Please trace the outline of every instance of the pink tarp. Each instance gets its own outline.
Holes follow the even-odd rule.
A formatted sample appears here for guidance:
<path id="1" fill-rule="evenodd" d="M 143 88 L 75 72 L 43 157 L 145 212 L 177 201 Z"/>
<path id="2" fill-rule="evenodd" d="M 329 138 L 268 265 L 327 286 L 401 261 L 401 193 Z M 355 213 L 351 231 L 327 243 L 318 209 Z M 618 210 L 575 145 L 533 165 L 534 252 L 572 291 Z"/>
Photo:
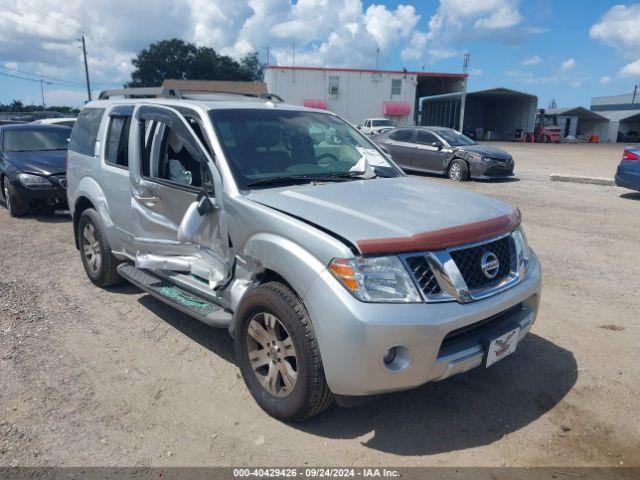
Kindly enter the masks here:
<path id="1" fill-rule="evenodd" d="M 411 107 L 409 103 L 403 102 L 383 102 L 383 114 L 386 116 L 408 116 L 411 111 Z"/>
<path id="2" fill-rule="evenodd" d="M 327 104 L 324 100 L 314 99 L 305 99 L 303 102 L 303 106 L 309 108 L 313 108 L 327 110 Z"/>

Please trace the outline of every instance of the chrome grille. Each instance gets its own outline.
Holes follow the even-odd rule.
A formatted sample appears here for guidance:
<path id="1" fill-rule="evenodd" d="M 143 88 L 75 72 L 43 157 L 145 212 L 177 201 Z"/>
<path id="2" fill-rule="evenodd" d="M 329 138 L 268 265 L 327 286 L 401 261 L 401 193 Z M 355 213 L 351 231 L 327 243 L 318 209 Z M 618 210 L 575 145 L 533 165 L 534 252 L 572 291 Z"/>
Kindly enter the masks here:
<path id="1" fill-rule="evenodd" d="M 426 256 L 422 255 L 418 255 L 414 256 L 410 256 L 404 259 L 411 270 L 423 294 L 427 296 L 437 295 L 441 293 L 441 289 L 427 261 Z"/>
<path id="2" fill-rule="evenodd" d="M 503 280 L 511 272 L 512 259 L 515 254 L 515 246 L 513 238 L 510 235 L 494 241 L 469 248 L 451 251 L 450 253 L 465 281 L 468 288 L 471 290 L 488 287 Z M 481 265 L 481 261 L 482 257 L 485 252 L 491 252 L 496 255 L 499 261 L 499 268 L 497 273 L 494 278 L 488 278 L 483 272 Z"/>
<path id="3" fill-rule="evenodd" d="M 466 303 L 489 297 L 515 285 L 521 280 L 524 266 L 520 247 L 512 233 L 503 236 L 481 242 L 443 250 L 418 252 L 401 255 L 401 258 L 426 302 L 438 302 L 455 301 Z"/>

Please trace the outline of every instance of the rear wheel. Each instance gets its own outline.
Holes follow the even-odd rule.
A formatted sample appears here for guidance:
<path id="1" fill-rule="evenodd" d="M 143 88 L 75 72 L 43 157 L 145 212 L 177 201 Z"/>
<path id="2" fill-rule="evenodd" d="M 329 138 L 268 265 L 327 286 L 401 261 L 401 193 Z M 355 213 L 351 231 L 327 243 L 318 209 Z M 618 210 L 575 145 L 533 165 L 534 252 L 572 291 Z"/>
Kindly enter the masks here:
<path id="1" fill-rule="evenodd" d="M 270 282 L 251 291 L 238 309 L 237 316 L 240 322 L 235 340 L 235 348 L 239 366 L 248 389 L 260 407 L 273 417 L 285 420 L 300 421 L 320 413 L 332 404 L 333 396 L 326 383 L 316 336 L 307 311 L 300 299 L 288 287 L 276 282 Z"/>
<path id="2" fill-rule="evenodd" d="M 469 167 L 465 160 L 457 159 L 452 161 L 449 167 L 448 172 L 448 176 L 451 180 L 458 181 L 465 181 L 469 179 Z"/>
<path id="3" fill-rule="evenodd" d="M 24 199 L 18 190 L 10 183 L 9 179 L 5 176 L 3 179 L 3 185 L 2 185 L 5 203 L 10 215 L 13 217 L 20 217 L 29 214 L 30 208 L 28 200 Z"/>
<path id="4" fill-rule="evenodd" d="M 94 284 L 100 287 L 105 287 L 119 283 L 123 280 L 117 272 L 117 267 L 120 262 L 112 253 L 101 223 L 99 216 L 94 209 L 88 209 L 83 211 L 79 220 L 77 232 L 80 251 L 82 262 L 86 272 L 89 277 Z"/>

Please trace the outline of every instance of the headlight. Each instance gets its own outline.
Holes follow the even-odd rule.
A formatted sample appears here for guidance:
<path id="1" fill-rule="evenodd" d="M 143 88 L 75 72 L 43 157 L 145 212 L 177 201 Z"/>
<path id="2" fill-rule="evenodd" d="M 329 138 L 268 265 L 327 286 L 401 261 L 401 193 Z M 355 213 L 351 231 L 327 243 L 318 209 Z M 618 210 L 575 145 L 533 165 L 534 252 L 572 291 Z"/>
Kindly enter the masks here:
<path id="1" fill-rule="evenodd" d="M 527 268 L 531 257 L 531 250 L 522 226 L 520 226 L 515 230 L 513 234 L 514 238 L 517 243 L 522 254 L 523 259 L 525 268 Z"/>
<path id="2" fill-rule="evenodd" d="M 483 157 L 481 154 L 473 152 L 469 152 L 471 153 L 468 153 L 468 159 L 474 161 L 480 161 L 484 158 Z"/>
<path id="3" fill-rule="evenodd" d="M 29 187 L 34 186 L 51 186 L 52 184 L 47 178 L 37 175 L 28 174 L 24 173 L 21 173 L 17 175 L 20 182 L 24 185 Z"/>
<path id="4" fill-rule="evenodd" d="M 421 302 L 422 300 L 408 272 L 398 257 L 394 256 L 361 258 L 360 257 L 345 259 L 334 259 L 329 265 L 328 269 L 350 293 L 360 300 L 367 302 L 387 302 L 402 303 Z"/>

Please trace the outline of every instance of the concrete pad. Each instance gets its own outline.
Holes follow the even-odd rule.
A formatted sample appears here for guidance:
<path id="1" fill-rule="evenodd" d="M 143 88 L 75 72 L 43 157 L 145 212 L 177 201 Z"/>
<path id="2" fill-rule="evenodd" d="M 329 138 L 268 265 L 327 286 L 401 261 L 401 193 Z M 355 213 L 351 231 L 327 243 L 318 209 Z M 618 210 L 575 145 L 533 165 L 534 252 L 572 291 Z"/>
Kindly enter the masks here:
<path id="1" fill-rule="evenodd" d="M 614 179 L 598 177 L 594 177 L 582 176 L 571 175 L 551 174 L 550 177 L 552 181 L 569 182 L 573 183 L 590 184 L 608 186 L 615 186 L 615 182 Z"/>

